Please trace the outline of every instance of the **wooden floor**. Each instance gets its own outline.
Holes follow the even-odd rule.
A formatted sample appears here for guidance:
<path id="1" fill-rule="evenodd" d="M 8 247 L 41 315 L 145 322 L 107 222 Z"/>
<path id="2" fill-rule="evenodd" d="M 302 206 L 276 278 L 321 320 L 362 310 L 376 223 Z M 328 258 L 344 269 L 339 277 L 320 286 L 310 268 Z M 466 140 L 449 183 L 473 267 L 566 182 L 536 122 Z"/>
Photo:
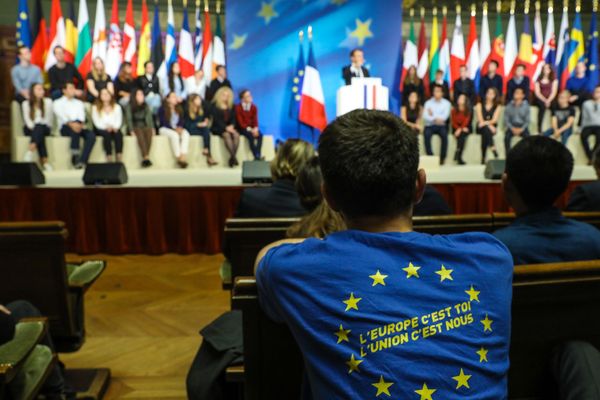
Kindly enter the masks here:
<path id="1" fill-rule="evenodd" d="M 212 256 L 198 255 L 182 256 L 176 255 L 154 256 L 100 256 L 82 257 L 72 255 L 67 259 L 106 259 L 109 267 L 86 295 L 85 302 L 87 337 L 86 343 L 77 353 L 60 355 L 61 360 L 70 368 L 109 367 L 112 371 L 112 381 L 106 399 L 186 399 L 185 378 L 192 360 L 201 342 L 200 329 L 229 308 L 229 294 L 221 289 L 218 269 L 223 259 L 222 255 Z"/>

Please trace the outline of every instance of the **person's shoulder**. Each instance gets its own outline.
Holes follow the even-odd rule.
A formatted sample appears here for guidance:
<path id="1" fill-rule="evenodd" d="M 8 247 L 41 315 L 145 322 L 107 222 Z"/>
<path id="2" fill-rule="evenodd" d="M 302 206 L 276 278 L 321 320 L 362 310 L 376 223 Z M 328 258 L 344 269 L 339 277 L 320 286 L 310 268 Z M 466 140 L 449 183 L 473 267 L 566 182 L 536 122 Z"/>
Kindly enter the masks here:
<path id="1" fill-rule="evenodd" d="M 268 275 L 270 280 L 276 279 L 279 280 L 291 275 L 287 273 L 288 270 L 297 271 L 299 266 L 298 263 L 309 258 L 318 257 L 318 247 L 324 244 L 324 241 L 316 238 L 309 238 L 300 242 L 294 243 L 286 242 L 276 243 L 276 245 L 268 250 L 258 265 L 257 276 L 263 276 Z"/>
<path id="2" fill-rule="evenodd" d="M 481 232 L 466 232 L 468 233 L 454 234 L 444 236 L 447 238 L 453 243 L 459 245 L 464 245 L 469 250 L 476 250 L 480 253 L 489 253 L 491 256 L 495 254 L 502 257 L 510 254 L 507 248 L 502 241 L 497 238 L 496 236 L 489 233 Z"/>

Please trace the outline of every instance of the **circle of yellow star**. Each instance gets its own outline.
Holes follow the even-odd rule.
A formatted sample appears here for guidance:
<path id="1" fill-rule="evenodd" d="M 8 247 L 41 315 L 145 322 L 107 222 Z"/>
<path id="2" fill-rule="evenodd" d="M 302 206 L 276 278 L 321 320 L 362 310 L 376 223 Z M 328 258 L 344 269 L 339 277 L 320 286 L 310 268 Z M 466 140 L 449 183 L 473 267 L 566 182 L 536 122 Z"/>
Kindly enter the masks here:
<path id="1" fill-rule="evenodd" d="M 403 267 L 403 271 L 407 272 L 407 276 L 405 277 L 409 278 L 413 276 L 419 278 L 418 271 L 421 267 L 415 266 L 414 266 L 412 262 L 410 262 L 408 267 L 404 268 Z"/>
<path id="2" fill-rule="evenodd" d="M 347 330 L 343 328 L 342 324 L 340 324 L 339 329 L 338 331 L 334 333 L 338 338 L 337 343 L 338 344 L 342 342 L 343 341 L 349 342 L 348 334 L 352 331 L 351 330 Z"/>
<path id="3" fill-rule="evenodd" d="M 373 280 L 372 286 L 375 286 L 379 284 L 385 286 L 385 278 L 389 277 L 386 275 L 381 274 L 379 270 L 377 270 L 376 274 L 368 276 Z"/>
<path id="4" fill-rule="evenodd" d="M 472 284 L 470 288 L 470 289 L 464 292 L 470 296 L 469 302 L 470 301 L 475 301 L 479 302 L 479 297 L 480 291 L 475 290 Z"/>
<path id="5" fill-rule="evenodd" d="M 235 50 L 239 49 L 244 46 L 246 40 L 248 36 L 248 34 L 238 35 L 234 33 L 233 35 L 234 37 L 233 41 L 230 45 L 229 48 L 233 50 Z"/>
<path id="6" fill-rule="evenodd" d="M 452 275 L 451 275 L 453 271 L 452 269 L 446 269 L 444 265 L 442 265 L 440 270 L 435 272 L 436 274 L 440 275 L 440 282 L 442 282 L 447 279 L 452 281 L 453 279 Z"/>
<path id="7" fill-rule="evenodd" d="M 482 347 L 476 352 L 480 357 L 479 363 L 486 361 L 484 362 L 488 362 L 487 353 L 488 355 L 488 350 L 483 347 Z"/>
<path id="8" fill-rule="evenodd" d="M 348 299 L 343 301 L 346 305 L 346 307 L 345 311 L 352 309 L 358 310 L 358 302 L 363 299 L 361 298 L 355 298 L 353 294 L 354 293 L 351 293 L 349 298 Z"/>
<path id="9" fill-rule="evenodd" d="M 347 361 L 346 364 L 349 367 L 348 374 L 350 374 L 355 371 L 360 373 L 359 366 L 364 360 L 358 359 L 355 358 L 354 354 L 352 354 L 350 360 Z"/>
<path id="10" fill-rule="evenodd" d="M 488 314 L 486 314 L 485 319 L 480 321 L 483 325 L 484 327 L 484 332 L 489 331 L 491 332 L 492 330 L 491 326 L 493 322 L 494 321 L 488 318 Z"/>
<path id="11" fill-rule="evenodd" d="M 274 8 L 274 1 L 269 3 L 265 2 L 261 2 L 261 8 L 258 14 L 256 14 L 260 17 L 264 18 L 265 22 L 265 24 L 269 24 L 272 18 L 275 18 L 279 16 L 279 15 Z"/>
<path id="12" fill-rule="evenodd" d="M 382 394 L 386 394 L 387 396 L 391 396 L 389 389 L 394 383 L 392 382 L 385 382 L 385 381 L 382 375 L 380 375 L 380 377 L 379 382 L 371 384 L 377 389 L 376 397 L 378 397 Z"/>
<path id="13" fill-rule="evenodd" d="M 20 18 L 20 19 L 25 20 L 27 20 L 28 15 L 26 14 L 28 13 L 22 12 L 19 14 Z"/>
<path id="14" fill-rule="evenodd" d="M 458 389 L 462 387 L 470 388 L 468 382 L 472 375 L 468 375 L 464 374 L 464 372 L 462 368 L 461 367 L 459 375 L 452 377 L 453 380 L 457 381 L 457 384 L 456 389 Z"/>
<path id="15" fill-rule="evenodd" d="M 415 390 L 415 393 L 419 394 L 421 396 L 419 400 L 433 400 L 432 395 L 438 390 L 436 389 L 429 389 L 426 384 L 427 383 L 424 383 L 422 389 L 418 390 Z"/>
<path id="16" fill-rule="evenodd" d="M 373 34 L 370 30 L 370 26 L 372 22 L 372 19 L 369 19 L 363 23 L 358 17 L 355 21 L 356 25 L 356 29 L 354 31 L 350 32 L 350 36 L 356 38 L 358 41 L 358 46 L 363 46 L 366 39 L 368 38 L 372 38 Z"/>

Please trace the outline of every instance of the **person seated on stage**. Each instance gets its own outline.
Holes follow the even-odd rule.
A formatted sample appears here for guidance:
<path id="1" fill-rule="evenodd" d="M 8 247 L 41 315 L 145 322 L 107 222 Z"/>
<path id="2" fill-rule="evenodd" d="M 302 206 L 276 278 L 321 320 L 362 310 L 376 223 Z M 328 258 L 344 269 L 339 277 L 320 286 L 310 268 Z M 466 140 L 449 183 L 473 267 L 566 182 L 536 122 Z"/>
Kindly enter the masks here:
<path id="1" fill-rule="evenodd" d="M 19 62 L 11 68 L 11 78 L 15 93 L 15 100 L 21 103 L 30 99 L 30 90 L 33 84 L 43 84 L 43 78 L 40 68 L 38 66 L 31 63 L 31 53 L 29 48 L 25 46 L 19 46 L 17 51 Z"/>
<path id="2" fill-rule="evenodd" d="M 85 127 L 86 115 L 84 105 L 82 101 L 76 98 L 77 89 L 72 82 L 66 82 L 63 87 L 63 96 L 53 102 L 53 112 L 56 118 L 58 128 L 62 136 L 71 137 L 71 142 L 70 147 L 72 156 L 71 159 L 72 165 L 77 169 L 83 169 L 87 163 L 96 140 L 95 134 Z M 80 138 L 84 139 L 83 151 L 80 151 Z"/>
<path id="3" fill-rule="evenodd" d="M 494 87 L 490 87 L 486 92 L 482 102 L 478 103 L 475 108 L 477 119 L 477 133 L 481 135 L 481 147 L 482 159 L 481 164 L 485 164 L 488 147 L 492 151 L 494 158 L 498 159 L 498 153 L 494 141 L 494 137 L 498 131 L 498 125 L 500 118 L 501 108 L 500 104 L 501 100 L 500 92 Z"/>
<path id="4" fill-rule="evenodd" d="M 352 81 L 352 78 L 356 77 L 359 78 L 370 77 L 369 71 L 364 65 L 364 53 L 362 49 L 357 48 L 350 51 L 350 56 L 351 64 L 342 68 L 342 76 L 344 80 L 346 85 L 350 85 Z"/>
<path id="5" fill-rule="evenodd" d="M 144 64 L 144 74 L 137 77 L 137 86 L 143 90 L 146 104 L 149 106 L 152 113 L 156 113 L 161 104 L 162 100 L 160 93 L 160 87 L 159 80 L 155 72 L 155 65 L 150 61 L 146 61 Z"/>
<path id="6" fill-rule="evenodd" d="M 443 98 L 443 88 L 435 84 L 432 98 L 425 102 L 423 116 L 425 124 L 424 136 L 425 142 L 425 146 L 427 155 L 433 155 L 432 145 L 431 142 L 433 135 L 438 135 L 441 139 L 441 144 L 440 165 L 444 164 L 447 152 L 448 140 L 448 120 L 450 117 L 452 105 L 449 101 Z"/>
<path id="7" fill-rule="evenodd" d="M 454 82 L 453 89 L 453 94 L 452 98 L 454 104 L 456 104 L 460 95 L 463 94 L 467 97 L 471 105 L 474 105 L 476 102 L 476 98 L 477 94 L 475 89 L 475 85 L 473 80 L 469 78 L 468 69 L 466 65 L 461 65 L 459 70 L 460 72 L 460 77 Z"/>
<path id="8" fill-rule="evenodd" d="M 229 87 L 225 86 L 219 89 L 214 96 L 210 109 L 212 122 L 211 129 L 212 134 L 219 136 L 223 139 L 228 152 L 230 156 L 228 163 L 231 168 L 239 165 L 237 158 L 237 152 L 240 140 L 240 132 L 236 129 L 235 112 L 233 105 L 233 92 Z"/>
<path id="9" fill-rule="evenodd" d="M 419 203 L 414 205 L 413 216 L 428 216 L 449 215 L 453 213 L 452 209 L 445 199 L 437 189 L 430 185 L 426 185 L 424 190 L 422 199 Z"/>
<path id="10" fill-rule="evenodd" d="M 407 71 L 407 73 L 403 83 L 402 92 L 402 104 L 408 104 L 408 99 L 411 93 L 415 92 L 417 93 L 422 105 L 425 100 L 425 91 L 424 86 L 422 81 L 417 74 L 417 70 L 415 66 L 411 66 Z"/>
<path id="11" fill-rule="evenodd" d="M 497 231 L 493 234 L 506 245 L 512 254 L 515 265 L 559 262 L 600 259 L 600 231 L 590 225 L 563 217 L 560 210 L 554 207 L 554 203 L 566 190 L 570 180 L 574 164 L 573 157 L 566 147 L 554 140 L 541 136 L 532 136 L 522 140 L 508 153 L 505 172 L 502 177 L 502 188 L 508 204 L 515 210 L 516 219 L 507 227 Z"/>
<path id="12" fill-rule="evenodd" d="M 295 184 L 298 175 L 305 165 L 315 154 L 313 144 L 297 139 L 289 139 L 280 146 L 275 157 L 271 163 L 271 172 L 274 183 L 268 187 L 247 188 L 243 190 L 239 204 L 235 213 L 235 217 L 242 218 L 279 217 L 298 217 L 306 214 L 307 210 L 302 206 Z"/>
<path id="13" fill-rule="evenodd" d="M 419 97 L 417 92 L 412 92 L 409 96 L 407 102 L 401 108 L 401 117 L 404 122 L 408 125 L 415 134 L 419 134 L 423 128 L 423 106 L 421 105 Z"/>
<path id="14" fill-rule="evenodd" d="M 557 97 L 558 91 L 558 81 L 555 77 L 554 70 L 552 66 L 548 64 L 543 65 L 540 75 L 535 83 L 533 106 L 534 105 L 538 107 L 538 115 L 537 124 L 538 132 L 543 132 L 542 125 L 546 111 L 547 110 L 551 110 L 554 103 Z"/>
<path id="15" fill-rule="evenodd" d="M 457 144 L 454 160 L 458 165 L 466 165 L 462 157 L 467 137 L 471 132 L 472 126 L 472 109 L 466 94 L 461 94 L 458 98 L 456 104 L 452 109 L 451 114 L 451 119 L 454 137 L 456 138 Z"/>
<path id="16" fill-rule="evenodd" d="M 131 96 L 131 101 L 125 109 L 125 113 L 128 132 L 131 136 L 135 136 L 142 155 L 143 160 L 141 165 L 144 169 L 153 165 L 149 158 L 149 154 L 154 134 L 155 136 L 154 117 L 150 105 L 146 103 L 143 88 L 135 88 Z"/>
<path id="17" fill-rule="evenodd" d="M 436 84 L 442 86 L 444 94 L 444 98 L 445 98 L 450 101 L 450 92 L 448 83 L 444 80 L 444 71 L 438 69 L 435 74 L 435 78 L 431 83 L 430 81 L 429 89 L 430 93 L 433 93 L 433 86 Z"/>
<path id="18" fill-rule="evenodd" d="M 188 96 L 195 94 L 199 95 L 203 99 L 205 99 L 207 87 L 207 82 L 204 75 L 204 71 L 198 68 L 192 76 L 188 77 L 185 81 L 185 85 Z"/>
<path id="19" fill-rule="evenodd" d="M 518 86 L 513 93 L 513 100 L 505 107 L 504 116 L 504 122 L 506 129 L 504 140 L 506 155 L 508 153 L 511 147 L 511 141 L 513 136 L 517 136 L 523 138 L 529 136 L 530 110 L 529 102 L 525 98 L 525 91 Z"/>
<path id="20" fill-rule="evenodd" d="M 529 77 L 525 76 L 526 67 L 522 64 L 516 65 L 515 72 L 513 78 L 508 81 L 506 95 L 505 99 L 505 103 L 508 104 L 512 101 L 514 96 L 514 92 L 519 88 L 523 91 L 524 99 L 529 101 L 530 95 L 530 81 Z"/>
<path id="21" fill-rule="evenodd" d="M 91 111 L 93 125 L 96 135 L 103 137 L 103 145 L 108 163 L 113 161 L 113 141 L 116 157 L 116 161 L 121 163 L 123 148 L 123 135 L 121 131 L 123 124 L 122 108 L 116 103 L 114 98 L 107 88 L 100 89 L 99 97 L 92 106 L 92 113 Z"/>
<path id="22" fill-rule="evenodd" d="M 258 127 L 258 114 L 256 105 L 253 102 L 253 98 L 251 92 L 245 88 L 239 94 L 239 98 L 240 102 L 235 106 L 235 115 L 237 128 L 241 135 L 247 138 L 250 148 L 255 160 L 260 160 L 262 147 L 263 136 Z"/>
<path id="23" fill-rule="evenodd" d="M 351 398 L 413 398 L 417 394 L 424 398 L 450 398 L 456 395 L 456 384 L 462 393 L 478 394 L 478 398 L 499 399 L 507 397 L 513 264 L 509 253 L 499 241 L 487 233 L 470 233 L 450 235 L 431 235 L 412 231 L 412 209 L 422 196 L 426 179 L 425 172 L 419 168 L 418 139 L 398 117 L 388 112 L 373 110 L 355 110 L 338 118 L 327 126 L 319 140 L 319 157 L 324 180 L 323 193 L 330 206 L 341 213 L 349 229 L 331 234 L 325 239 L 285 240 L 269 245 L 259 253 L 256 262 L 256 278 L 260 305 L 267 317 L 290 328 L 303 356 L 305 377 L 303 392 L 316 399 Z M 446 321 L 461 317 L 465 324 L 448 331 Z M 435 331 L 437 336 L 422 339 Z M 464 313 L 456 306 L 464 303 Z"/>
<path id="24" fill-rule="evenodd" d="M 40 162 L 45 171 L 52 171 L 53 169 L 49 162 L 45 143 L 45 139 L 51 132 L 53 118 L 52 105 L 52 100 L 46 97 L 42 83 L 34 83 L 30 89 L 30 93 L 27 101 L 23 101 L 21 105 L 24 122 L 24 135 L 31 137 L 29 146 L 23 158 L 24 162 L 32 162 L 35 150 L 38 152 Z"/>
<path id="25" fill-rule="evenodd" d="M 187 168 L 188 164 L 186 160 L 189 148 L 189 133 L 184 127 L 184 123 L 185 119 L 184 112 L 177 96 L 174 92 L 170 92 L 165 98 L 161 107 L 158 112 L 160 124 L 159 133 L 161 135 L 167 136 L 170 142 L 172 150 L 180 168 Z"/>
<path id="26" fill-rule="evenodd" d="M 184 120 L 184 128 L 192 135 L 202 136 L 203 142 L 203 154 L 206 158 L 208 166 L 213 166 L 219 164 L 211 157 L 210 144 L 210 130 L 209 126 L 210 122 L 209 118 L 210 114 L 205 103 L 200 95 L 195 93 L 188 96 L 187 107 Z"/>
<path id="27" fill-rule="evenodd" d="M 51 67 L 48 72 L 48 77 L 50 84 L 50 95 L 53 100 L 57 99 L 62 96 L 65 83 L 71 83 L 75 85 L 75 97 L 82 99 L 84 94 L 84 81 L 80 73 L 74 65 L 65 61 L 65 56 L 63 47 L 57 46 L 52 50 L 56 60 L 56 64 Z"/>
<path id="28" fill-rule="evenodd" d="M 183 79 L 181 75 L 181 70 L 179 62 L 174 62 L 171 66 L 168 75 L 167 79 L 161 82 L 161 89 L 164 97 L 173 92 L 176 96 L 178 104 L 182 104 L 186 100 L 188 95 L 186 89 Z"/>
<path id="29" fill-rule="evenodd" d="M 136 85 L 136 82 L 133 77 L 132 73 L 132 64 L 129 62 L 123 62 L 120 67 L 118 74 L 114 81 L 114 89 L 116 97 L 118 104 L 125 108 L 129 103 L 131 94 Z"/>
<path id="30" fill-rule="evenodd" d="M 572 134 L 575 120 L 575 108 L 569 104 L 569 100 L 570 94 L 568 90 L 564 90 L 559 94 L 557 103 L 552 110 L 552 117 L 551 121 L 552 127 L 545 132 L 544 133 L 545 136 L 550 136 L 557 140 L 561 140 L 562 144 L 566 145 L 569 138 Z"/>
<path id="31" fill-rule="evenodd" d="M 497 73 L 498 67 L 498 62 L 494 60 L 491 60 L 488 65 L 488 69 L 487 74 L 483 75 L 480 79 L 479 92 L 479 96 L 482 102 L 485 98 L 489 88 L 495 88 L 499 94 L 503 92 L 503 80 L 502 76 Z"/>
<path id="32" fill-rule="evenodd" d="M 566 209 L 568 211 L 578 211 L 583 212 L 600 211 L 600 147 L 594 152 L 593 165 L 598 180 L 590 183 L 578 185 L 571 194 Z"/>
<path id="33" fill-rule="evenodd" d="M 581 119 L 581 125 L 582 129 L 580 137 L 586 155 L 588 159 L 588 164 L 591 165 L 592 160 L 592 156 L 597 149 L 600 148 L 600 86 L 597 86 L 594 90 L 592 99 L 585 101 L 582 106 Z M 593 151 L 590 147 L 589 140 L 590 135 L 595 137 L 595 143 Z"/>
<path id="34" fill-rule="evenodd" d="M 223 65 L 217 65 L 216 70 L 217 76 L 211 82 L 206 94 L 205 101 L 212 101 L 216 94 L 220 88 L 225 87 L 232 89 L 231 82 L 227 78 L 227 68 Z"/>
<path id="35" fill-rule="evenodd" d="M 585 62 L 582 61 L 577 63 L 574 75 L 567 80 L 566 89 L 570 91 L 571 96 L 569 100 L 570 104 L 574 106 L 581 111 L 581 107 L 586 100 L 590 99 L 591 94 L 588 89 L 588 81 L 586 71 L 588 70 Z"/>
<path id="36" fill-rule="evenodd" d="M 93 60 L 92 69 L 86 76 L 87 97 L 87 101 L 91 103 L 95 102 L 98 99 L 100 91 L 105 88 L 114 96 L 114 85 L 105 70 L 105 66 L 102 58 L 97 57 Z"/>

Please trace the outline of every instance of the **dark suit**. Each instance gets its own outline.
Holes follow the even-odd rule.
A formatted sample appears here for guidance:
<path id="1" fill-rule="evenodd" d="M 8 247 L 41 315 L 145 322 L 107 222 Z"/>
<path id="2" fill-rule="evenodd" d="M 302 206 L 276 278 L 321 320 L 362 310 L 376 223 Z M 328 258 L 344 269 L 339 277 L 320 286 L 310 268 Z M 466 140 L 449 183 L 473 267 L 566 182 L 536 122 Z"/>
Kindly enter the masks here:
<path id="1" fill-rule="evenodd" d="M 218 90 L 218 89 L 225 86 L 231 88 L 233 87 L 228 79 L 226 79 L 222 82 L 215 78 L 211 82 L 209 87 L 206 93 L 206 101 L 211 101 L 214 96 Z"/>
<path id="2" fill-rule="evenodd" d="M 350 85 L 353 77 L 358 77 L 358 75 L 357 75 L 351 71 L 351 66 L 347 66 L 342 69 L 342 75 L 346 85 Z M 370 77 L 369 71 L 366 67 L 361 67 L 363 75 L 363 77 Z"/>
<path id="3" fill-rule="evenodd" d="M 432 186 L 426 185 L 422 200 L 414 207 L 413 214 L 415 216 L 447 215 L 452 214 L 452 210 L 442 195 Z"/>
<path id="4" fill-rule="evenodd" d="M 458 79 L 454 82 L 453 97 L 453 102 L 456 104 L 458 97 L 462 94 L 466 95 L 470 103 L 470 106 L 473 107 L 476 103 L 476 98 L 477 94 L 476 94 L 474 81 L 468 78 L 464 79 Z"/>
<path id="5" fill-rule="evenodd" d="M 286 179 L 275 180 L 272 186 L 268 187 L 248 188 L 244 189 L 237 209 L 235 213 L 235 217 L 242 218 L 275 217 L 299 217 L 308 213 L 302 206 L 293 181 Z"/>
<path id="6" fill-rule="evenodd" d="M 596 181 L 591 183 L 580 185 L 575 188 L 570 197 L 566 210 L 569 211 L 579 211 L 583 212 L 596 211 L 600 211 L 600 181 Z"/>

